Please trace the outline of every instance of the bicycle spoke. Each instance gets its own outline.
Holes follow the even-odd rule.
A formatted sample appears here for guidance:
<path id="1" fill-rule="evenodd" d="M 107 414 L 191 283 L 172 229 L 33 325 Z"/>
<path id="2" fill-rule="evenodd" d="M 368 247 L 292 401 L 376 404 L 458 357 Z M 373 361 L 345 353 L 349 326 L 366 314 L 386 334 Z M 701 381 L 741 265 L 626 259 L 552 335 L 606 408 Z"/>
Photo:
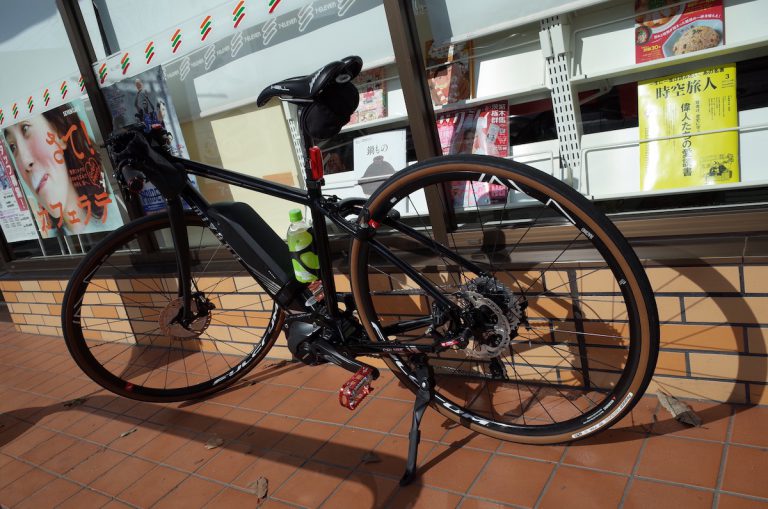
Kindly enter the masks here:
<path id="1" fill-rule="evenodd" d="M 218 263 L 221 244 L 215 249 L 205 248 L 206 254 L 201 257 L 206 230 L 199 219 L 192 217 L 200 224 L 199 231 L 193 231 L 195 226 L 187 226 L 191 260 L 204 260 L 191 265 L 191 289 L 217 302 L 207 318 L 197 317 L 191 324 L 184 326 L 175 320 L 180 304 L 177 291 L 178 273 L 171 272 L 176 263 L 168 264 L 169 273 L 165 274 L 156 266 L 154 275 L 144 274 L 151 258 L 131 247 L 138 237 L 157 234 L 159 239 L 171 238 L 166 220 L 164 233 L 156 228 L 138 234 L 126 235 L 127 244 L 111 248 L 111 253 L 120 253 L 120 262 L 116 264 L 110 255 L 102 256 L 80 287 L 81 294 L 74 315 L 91 359 L 109 373 L 108 382 L 121 388 L 129 386 L 134 394 L 152 391 L 160 395 L 172 390 L 184 390 L 192 394 L 231 374 L 233 367 L 245 362 L 253 366 L 269 348 L 261 348 L 261 354 L 256 358 L 251 354 L 279 331 L 266 326 L 272 316 L 272 302 L 265 304 L 259 283 L 252 279 L 244 286 L 235 280 L 249 275 L 239 266 L 223 271 Z M 253 292 L 227 303 L 237 309 L 221 309 L 220 300 L 239 291 Z M 120 317 L 104 316 L 106 307 L 117 308 Z M 169 328 L 184 337 L 170 337 Z M 106 301 L 98 295 L 115 295 Z"/>
<path id="2" fill-rule="evenodd" d="M 423 317 L 432 300 L 419 284 L 374 261 L 374 253 L 360 249 L 356 268 L 364 278 L 369 277 L 370 300 L 359 308 L 362 317 L 386 331 L 388 340 L 404 341 L 416 340 L 468 329 L 472 332 L 465 352 L 451 350 L 427 356 L 436 374 L 436 391 L 460 402 L 440 409 L 460 421 L 477 414 L 476 425 L 505 434 L 526 436 L 538 427 L 562 440 L 575 435 L 571 430 L 589 430 L 582 418 L 586 415 L 599 416 L 595 411 L 626 395 L 626 387 L 616 389 L 616 377 L 629 369 L 631 329 L 637 318 L 629 302 L 633 285 L 619 287 L 616 252 L 607 247 L 615 240 L 615 232 L 604 229 L 600 221 L 584 230 L 572 219 L 588 209 L 571 190 L 530 169 L 519 170 L 525 180 L 514 181 L 521 165 L 511 162 L 506 172 L 497 169 L 506 164 L 497 160 L 486 165 L 468 158 L 452 161 L 443 168 L 434 164 L 412 169 L 412 175 L 389 183 L 368 206 L 372 215 L 398 201 L 417 211 L 414 196 L 428 188 L 454 185 L 464 190 L 463 203 L 454 200 L 457 229 L 448 232 L 446 247 L 484 268 L 492 278 L 486 281 L 474 277 L 462 264 L 448 263 L 424 241 L 422 245 L 405 244 L 407 262 L 419 273 L 437 275 L 435 288 L 448 298 L 456 299 L 462 312 L 442 321 L 435 331 L 412 333 L 396 325 L 412 315 L 406 296 L 419 306 Z M 474 181 L 505 183 L 509 189 L 503 202 L 486 206 Z M 400 370 L 412 377 L 413 364 L 408 355 L 401 355 Z M 372 284 L 381 275 L 394 282 L 389 290 L 381 290 Z M 421 216 L 412 222 L 422 225 L 424 238 L 434 241 L 434 236 Z M 486 171 L 458 168 L 465 160 Z M 522 430 L 500 427 L 505 422 L 515 422 Z M 547 226 L 553 224 L 555 237 L 547 238 Z M 510 341 L 496 354 L 500 341 Z M 386 296 L 402 296 L 399 300 L 386 301 Z M 506 332 L 497 330 L 508 323 Z M 567 281 L 559 279 L 567 273 Z"/>

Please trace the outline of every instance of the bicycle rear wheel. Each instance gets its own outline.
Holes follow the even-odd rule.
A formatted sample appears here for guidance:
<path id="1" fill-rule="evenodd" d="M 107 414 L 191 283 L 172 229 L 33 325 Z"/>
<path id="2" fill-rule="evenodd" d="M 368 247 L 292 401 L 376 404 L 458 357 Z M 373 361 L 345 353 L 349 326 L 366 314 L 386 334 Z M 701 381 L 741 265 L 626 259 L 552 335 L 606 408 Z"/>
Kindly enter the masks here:
<path id="1" fill-rule="evenodd" d="M 178 295 L 178 272 L 168 216 L 160 214 L 145 217 L 119 228 L 87 254 L 70 280 L 62 306 L 63 331 L 68 348 L 81 369 L 103 387 L 117 394 L 137 400 L 167 402 L 198 398 L 222 389 L 241 378 L 263 359 L 279 335 L 284 317 L 283 312 L 193 213 L 189 212 L 184 216 L 189 240 L 193 292 L 199 292 L 198 302 L 210 302 L 213 306 L 207 317 L 196 319 L 190 331 L 172 323 L 182 303 Z"/>
<path id="2" fill-rule="evenodd" d="M 434 407 L 446 416 L 486 435 L 529 443 L 559 443 L 588 436 L 615 423 L 632 408 L 647 387 L 652 375 L 658 351 L 658 320 L 652 291 L 638 258 L 612 223 L 578 192 L 550 176 L 525 165 L 497 158 L 468 156 L 438 158 L 400 172 L 372 195 L 366 206 L 372 218 L 382 224 L 374 237 L 437 286 L 442 294 L 462 309 L 462 319 L 448 318 L 426 291 L 394 266 L 366 241 L 354 239 L 351 250 L 352 286 L 361 322 L 372 339 L 432 344 L 439 338 L 458 337 L 462 331 L 472 329 L 468 347 L 428 356 L 436 380 Z M 429 193 L 432 203 L 442 203 L 447 211 L 448 234 L 441 238 L 435 234 L 426 211 Z M 386 359 L 391 369 L 413 390 L 415 381 L 410 357 L 391 355 Z M 437 242 L 467 260 L 463 263 L 429 245 Z M 403 224 L 429 238 L 421 239 L 399 226 Z"/>

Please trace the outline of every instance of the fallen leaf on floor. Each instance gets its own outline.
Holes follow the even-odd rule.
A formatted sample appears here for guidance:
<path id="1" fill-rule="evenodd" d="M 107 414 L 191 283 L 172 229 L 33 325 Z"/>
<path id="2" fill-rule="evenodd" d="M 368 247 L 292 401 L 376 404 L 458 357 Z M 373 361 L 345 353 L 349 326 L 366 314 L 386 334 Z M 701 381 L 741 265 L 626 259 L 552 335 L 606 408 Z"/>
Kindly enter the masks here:
<path id="1" fill-rule="evenodd" d="M 213 437 L 212 437 L 207 441 L 205 445 L 206 449 L 214 449 L 221 446 L 224 442 L 224 439 L 223 439 L 219 437 L 215 436 Z"/>
<path id="2" fill-rule="evenodd" d="M 268 479 L 264 477 L 260 477 L 255 481 L 249 483 L 247 487 L 255 495 L 260 499 L 266 498 L 268 494 Z"/>
<path id="3" fill-rule="evenodd" d="M 138 430 L 137 428 L 133 428 L 120 434 L 120 436 L 121 438 L 129 435 L 136 432 Z"/>
<path id="4" fill-rule="evenodd" d="M 659 391 L 658 397 L 661 404 L 665 409 L 671 413 L 674 418 L 678 421 L 693 427 L 697 427 L 701 426 L 702 422 L 701 418 L 685 403 L 670 395 L 660 392 Z"/>
<path id="5" fill-rule="evenodd" d="M 73 407 L 78 406 L 83 404 L 88 399 L 83 397 L 84 398 L 77 398 L 64 403 L 64 407 L 70 408 Z"/>
<path id="6" fill-rule="evenodd" d="M 382 461 L 380 457 L 374 453 L 369 451 L 364 454 L 362 458 L 362 462 L 365 464 L 375 463 L 379 463 Z"/>

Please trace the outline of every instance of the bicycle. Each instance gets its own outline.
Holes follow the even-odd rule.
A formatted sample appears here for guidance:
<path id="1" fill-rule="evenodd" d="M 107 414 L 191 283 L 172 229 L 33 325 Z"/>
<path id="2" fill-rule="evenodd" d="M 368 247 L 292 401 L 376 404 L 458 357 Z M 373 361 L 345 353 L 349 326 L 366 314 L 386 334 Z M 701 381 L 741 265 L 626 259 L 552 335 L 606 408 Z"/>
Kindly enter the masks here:
<path id="1" fill-rule="evenodd" d="M 297 104 L 304 147 L 306 191 L 172 156 L 165 148 L 169 140 L 163 129 L 131 129 L 111 136 L 107 144 L 121 187 L 136 192 L 149 180 L 167 200 L 167 213 L 144 216 L 114 231 L 84 257 L 66 289 L 62 313 L 65 341 L 76 362 L 93 380 L 116 394 L 144 401 L 167 402 L 205 397 L 234 383 L 261 361 L 284 330 L 291 355 L 305 364 L 333 363 L 355 374 L 340 389 L 340 404 L 354 410 L 369 392 L 380 371 L 358 359 L 364 355 L 380 358 L 415 395 L 404 485 L 414 478 L 421 420 L 427 405 L 468 428 L 497 438 L 536 444 L 565 442 L 586 437 L 612 426 L 631 410 L 649 384 L 658 352 L 658 320 L 651 287 L 637 257 L 616 227 L 580 193 L 545 173 L 507 159 L 474 155 L 446 156 L 420 162 L 389 177 L 368 199 L 341 199 L 323 194 L 322 154 L 313 141 L 336 135 L 357 105 L 357 90 L 351 82 L 363 65 L 357 56 L 328 64 L 312 75 L 286 80 L 266 88 L 257 99 L 259 107 L 274 97 Z M 188 173 L 288 200 L 308 208 L 312 219 L 322 288 L 296 281 L 286 244 L 248 204 L 233 202 L 209 204 L 189 181 Z M 327 221 L 349 239 L 350 291 L 337 291 Z M 431 226 L 427 217 L 443 219 L 442 229 Z"/>

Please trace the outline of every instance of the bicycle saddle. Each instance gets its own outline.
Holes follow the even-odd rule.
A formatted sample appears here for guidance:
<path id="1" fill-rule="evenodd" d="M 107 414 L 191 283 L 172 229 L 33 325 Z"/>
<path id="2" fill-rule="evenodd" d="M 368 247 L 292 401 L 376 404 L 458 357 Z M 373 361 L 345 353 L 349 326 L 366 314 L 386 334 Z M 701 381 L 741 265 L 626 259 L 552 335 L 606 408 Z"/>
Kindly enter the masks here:
<path id="1" fill-rule="evenodd" d="M 257 106 L 261 107 L 273 97 L 279 97 L 284 100 L 302 102 L 310 102 L 331 83 L 345 83 L 350 81 L 358 75 L 362 67 L 362 59 L 357 56 L 351 56 L 332 62 L 322 67 L 314 73 L 309 75 L 291 78 L 278 82 L 267 87 L 260 93 L 257 99 Z"/>

